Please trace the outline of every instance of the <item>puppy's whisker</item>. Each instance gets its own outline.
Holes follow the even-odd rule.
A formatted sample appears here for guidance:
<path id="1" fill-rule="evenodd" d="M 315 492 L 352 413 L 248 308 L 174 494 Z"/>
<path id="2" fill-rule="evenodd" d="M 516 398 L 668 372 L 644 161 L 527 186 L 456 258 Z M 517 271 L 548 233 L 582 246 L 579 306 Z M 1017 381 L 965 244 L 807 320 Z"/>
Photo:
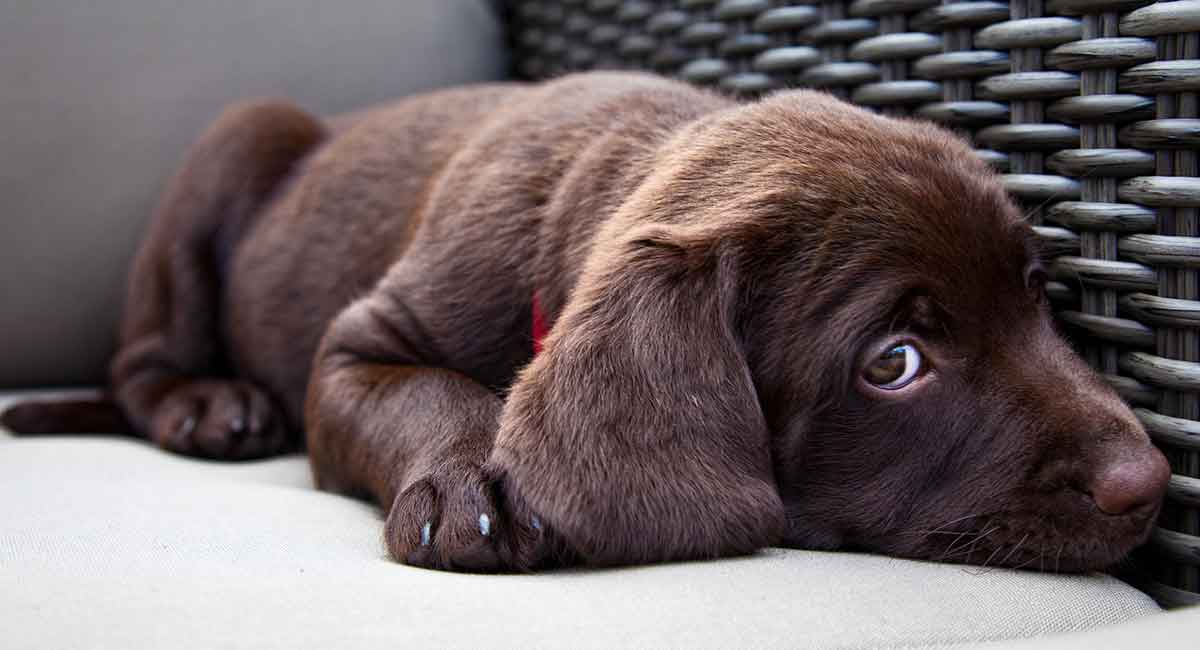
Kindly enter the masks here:
<path id="1" fill-rule="evenodd" d="M 1028 539 L 1031 533 L 1027 533 L 998 564 L 1005 565 L 1021 547 Z"/>
<path id="2" fill-rule="evenodd" d="M 946 550 L 943 553 L 940 559 L 945 559 L 951 553 L 951 549 L 959 543 L 965 535 L 971 535 L 973 539 L 978 539 L 980 537 L 980 533 L 973 533 L 965 532 L 959 534 L 948 546 Z"/>
<path id="3" fill-rule="evenodd" d="M 947 548 L 939 558 L 939 561 L 945 560 L 964 537 L 977 537 L 983 533 L 971 530 L 957 531 L 947 529 L 960 522 L 985 516 L 990 513 L 980 513 L 976 514 L 970 514 L 947 521 L 931 530 L 922 530 L 906 531 L 905 535 L 917 535 L 924 539 L 937 535 L 954 535 L 954 539 L 948 544 Z"/>
<path id="4" fill-rule="evenodd" d="M 977 543 L 999 529 L 997 525 L 983 532 L 975 533 L 969 543 L 969 547 L 967 550 L 967 554 L 973 553 L 974 547 Z M 958 545 L 958 540 L 955 540 L 942 556 L 945 557 L 955 554 L 956 547 L 959 551 L 962 549 Z"/>
<path id="5" fill-rule="evenodd" d="M 1012 567 L 1012 569 L 1017 570 L 1022 569 L 1032 564 L 1036 560 L 1041 558 L 1042 554 L 1039 552 L 1036 556 L 1032 556 L 1027 560 L 1016 566 Z"/>
<path id="6" fill-rule="evenodd" d="M 948 521 L 934 528 L 933 531 L 941 531 L 955 524 L 965 520 L 977 518 L 987 515 L 989 513 L 980 513 L 978 514 L 971 514 Z"/>
<path id="7" fill-rule="evenodd" d="M 988 572 L 987 570 L 993 559 L 995 559 L 996 555 L 1003 550 L 1003 545 L 1000 545 L 991 553 L 981 566 L 980 574 Z"/>

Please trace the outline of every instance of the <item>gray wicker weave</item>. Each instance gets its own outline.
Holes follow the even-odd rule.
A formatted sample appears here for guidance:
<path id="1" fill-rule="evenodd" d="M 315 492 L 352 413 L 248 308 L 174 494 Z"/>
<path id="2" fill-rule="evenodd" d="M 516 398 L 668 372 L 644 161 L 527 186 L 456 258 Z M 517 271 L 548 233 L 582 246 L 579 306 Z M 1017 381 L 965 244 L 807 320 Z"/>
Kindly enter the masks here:
<path id="1" fill-rule="evenodd" d="M 1200 146 L 1200 0 L 1151 3 L 1146 0 L 876 0 L 788 2 L 768 0 L 549 0 L 514 2 L 519 72 L 533 79 L 593 68 L 649 69 L 745 96 L 789 86 L 815 86 L 891 115 L 908 115 L 940 122 L 968 137 L 1003 176 L 1011 193 L 1024 203 L 1053 256 L 1051 292 L 1058 313 L 1090 362 L 1102 371 L 1126 398 L 1172 463 L 1174 475 L 1157 531 L 1139 557 L 1150 579 L 1141 585 L 1165 605 L 1200 603 L 1200 228 L 1197 150 Z"/>

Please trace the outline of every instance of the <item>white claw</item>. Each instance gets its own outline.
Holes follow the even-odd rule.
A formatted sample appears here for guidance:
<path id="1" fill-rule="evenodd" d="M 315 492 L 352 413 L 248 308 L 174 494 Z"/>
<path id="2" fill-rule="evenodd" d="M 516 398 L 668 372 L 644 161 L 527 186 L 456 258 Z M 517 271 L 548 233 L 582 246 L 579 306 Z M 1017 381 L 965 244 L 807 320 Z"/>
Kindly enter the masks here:
<path id="1" fill-rule="evenodd" d="M 194 417 L 188 416 L 179 427 L 179 435 L 188 435 L 196 428 L 196 420 Z"/>
<path id="2" fill-rule="evenodd" d="M 490 532 L 490 517 L 486 514 L 481 514 L 479 517 L 479 527 L 480 531 L 483 536 L 488 536 Z"/>
<path id="3" fill-rule="evenodd" d="M 431 539 L 431 522 L 426 522 L 423 526 L 421 530 L 421 546 L 429 546 Z"/>

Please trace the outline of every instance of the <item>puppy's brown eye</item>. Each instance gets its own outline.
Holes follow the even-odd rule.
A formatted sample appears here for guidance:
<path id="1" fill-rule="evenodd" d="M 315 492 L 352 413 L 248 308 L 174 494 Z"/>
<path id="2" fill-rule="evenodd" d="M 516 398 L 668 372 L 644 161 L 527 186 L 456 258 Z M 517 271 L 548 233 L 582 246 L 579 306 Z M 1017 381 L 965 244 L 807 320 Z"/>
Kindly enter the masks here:
<path id="1" fill-rule="evenodd" d="M 909 384 L 919 375 L 923 367 L 923 357 L 915 345 L 907 343 L 892 346 L 884 352 L 866 367 L 863 372 L 864 380 L 876 387 L 887 390 L 896 390 Z"/>

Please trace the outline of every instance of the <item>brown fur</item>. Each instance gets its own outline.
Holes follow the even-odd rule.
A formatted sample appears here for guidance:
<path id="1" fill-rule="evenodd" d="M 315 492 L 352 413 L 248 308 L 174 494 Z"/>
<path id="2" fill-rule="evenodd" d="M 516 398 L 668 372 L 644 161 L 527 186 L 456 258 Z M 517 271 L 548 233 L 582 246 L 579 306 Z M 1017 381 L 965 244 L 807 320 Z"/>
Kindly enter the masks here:
<path id="1" fill-rule="evenodd" d="M 173 451 L 223 458 L 259 457 L 297 445 L 303 429 L 318 486 L 374 499 L 387 509 L 386 540 L 396 560 L 458 570 L 525 570 L 562 563 L 619 564 L 724 556 L 772 545 L 873 550 L 900 556 L 1071 570 L 1105 567 L 1147 538 L 1169 471 L 1130 411 L 1056 334 L 1043 293 L 1033 235 L 992 175 L 963 142 L 934 126 L 880 117 L 822 94 L 793 90 L 744 106 L 673 81 L 633 74 L 587 74 L 538 85 L 499 84 L 436 92 L 324 124 L 281 102 L 260 102 L 231 109 L 201 138 L 165 199 L 135 263 L 111 388 L 132 428 Z M 918 343 L 931 368 L 911 389 L 889 393 L 867 386 L 860 374 L 889 336 Z M 552 327 L 543 352 L 533 358 L 530 331 L 534 294 Z"/>

